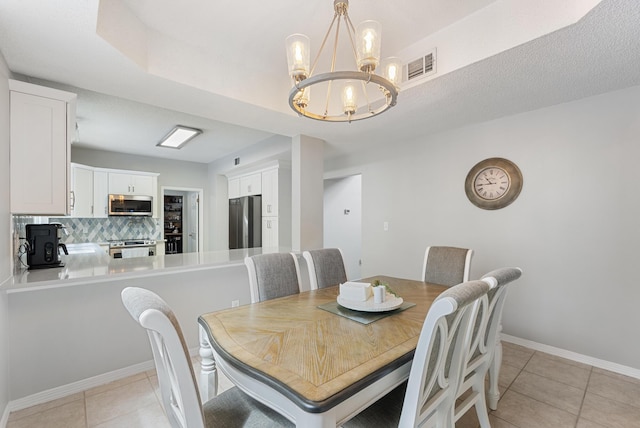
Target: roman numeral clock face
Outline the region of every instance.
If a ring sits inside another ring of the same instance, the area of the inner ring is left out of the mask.
[[[479,197],[489,201],[498,199],[504,196],[509,188],[511,180],[507,172],[500,168],[496,167],[490,167],[480,171],[473,182],[474,190]]]
[[[522,187],[522,174],[518,167],[512,162],[506,159],[500,158],[490,158],[482,161],[477,164],[469,171],[465,183],[465,191],[469,200],[475,205],[483,209],[491,210],[503,208],[512,203],[518,196]]]

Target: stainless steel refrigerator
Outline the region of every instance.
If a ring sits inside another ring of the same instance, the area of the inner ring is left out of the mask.
[[[261,213],[261,196],[248,196],[244,197],[229,199],[229,249],[262,247],[261,236],[262,236],[261,229],[262,224]]]

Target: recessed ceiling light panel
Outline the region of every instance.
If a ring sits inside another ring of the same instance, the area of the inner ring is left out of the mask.
[[[186,143],[198,135],[202,133],[202,130],[194,128],[187,127],[180,125],[176,125],[156,146],[162,147],[178,149],[182,148]]]

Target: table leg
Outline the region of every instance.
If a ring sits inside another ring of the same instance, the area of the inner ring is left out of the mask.
[[[204,403],[217,395],[218,380],[216,364],[214,359],[213,352],[206,331],[199,325],[199,335],[200,347],[199,354],[201,358],[200,385],[200,391],[201,399]]]
[[[503,326],[499,326],[499,330],[497,336],[493,358],[490,364],[488,372],[489,376],[489,387],[487,393],[487,405],[492,410],[496,410],[497,408],[500,397],[499,385],[498,385],[500,369],[502,361],[502,346],[500,338],[500,334]]]

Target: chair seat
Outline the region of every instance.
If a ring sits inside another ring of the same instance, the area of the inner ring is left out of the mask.
[[[343,428],[398,428],[401,415],[402,408],[408,382],[404,382],[382,398],[357,415],[354,419],[350,420],[342,425]]]
[[[268,407],[250,397],[246,394],[236,387],[232,387],[214,398],[203,404],[203,410],[206,428],[225,428],[244,427],[253,428],[276,427],[295,427],[293,423],[280,414]]]

